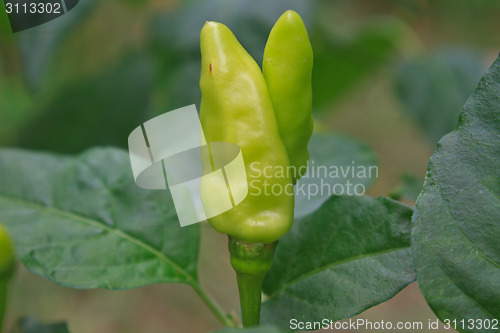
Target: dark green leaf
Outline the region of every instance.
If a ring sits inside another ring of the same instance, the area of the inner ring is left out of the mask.
[[[457,129],[442,138],[429,164],[427,175],[423,190],[416,204],[413,220],[413,248],[420,289],[435,312],[442,320],[449,319],[487,319],[500,318],[500,130],[500,58],[498,58],[481,80],[475,92],[464,106]],[[466,327],[459,330],[466,332],[488,332],[485,328],[470,329]]]
[[[430,141],[434,144],[444,135],[456,127],[458,116],[461,108],[476,85],[483,71],[482,64],[482,58],[476,53],[469,50],[459,49],[442,49],[430,55],[407,61],[400,65],[396,73],[396,92],[399,97],[416,122],[428,137]]]
[[[368,189],[378,176],[377,161],[374,152],[367,146],[342,135],[319,133],[314,133],[309,143],[310,163],[306,175],[298,181],[296,186],[295,211],[296,218],[304,216],[311,213],[317,209],[331,196],[335,194],[340,195],[345,194],[349,190],[352,194],[356,185],[357,190]]]
[[[128,155],[125,151],[113,148],[100,148],[90,150],[76,157],[70,157],[8,149],[0,150],[0,220],[6,224],[15,241],[18,258],[33,272],[62,285],[83,288],[101,288],[114,289],[133,288],[155,283],[180,282],[192,284],[197,280],[197,260],[199,241],[199,226],[181,228],[169,192],[139,189],[134,182]]]
[[[0,81],[0,119],[3,119],[0,123],[0,144],[5,145],[11,143],[16,137],[16,131],[26,123],[28,122],[33,115],[33,98],[22,86],[19,81],[4,75]]]
[[[48,62],[61,42],[70,35],[73,30],[81,21],[87,17],[92,10],[97,1],[93,0],[80,0],[76,6],[64,15],[42,25],[17,33],[16,38],[18,42],[23,74],[26,82],[29,87],[36,89],[42,81],[44,71]]]
[[[66,323],[42,324],[39,323],[35,320],[31,318],[24,318],[19,320],[14,327],[9,333],[69,333],[69,331]]]
[[[108,69],[96,76],[70,84],[60,90],[49,102],[38,107],[37,116],[19,132],[18,146],[25,148],[47,150],[68,153],[75,153],[95,145],[107,145],[126,146],[129,133],[139,124],[146,120],[150,99],[153,71],[148,57],[141,53],[132,53],[124,57],[119,64]]]
[[[347,197],[332,197],[316,212],[295,222],[291,231],[281,239],[276,251],[275,262],[264,283],[264,292],[270,296],[270,300],[263,304],[262,318],[264,323],[271,323],[283,328],[289,327],[289,320],[294,318],[300,321],[320,321],[324,318],[335,320],[350,317],[392,297],[415,279],[410,247],[410,221],[412,210],[408,207],[390,199],[353,196]]]
[[[5,9],[4,11],[3,9],[4,7],[2,6],[2,10],[0,10],[0,40],[3,39],[4,36],[8,34],[12,35],[12,28],[11,28],[8,16]]]
[[[389,20],[369,22],[348,37],[335,35],[335,30],[321,27],[310,36],[314,52],[314,64],[312,80],[313,88],[313,107],[322,108],[344,96],[351,89],[355,87],[375,69],[386,63],[391,59],[391,55],[395,53],[397,44],[401,40],[403,35],[400,23]],[[328,15],[328,25],[333,20]]]

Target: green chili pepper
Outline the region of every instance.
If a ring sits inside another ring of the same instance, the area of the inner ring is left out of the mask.
[[[254,60],[245,50],[226,26],[215,22],[207,22],[201,32],[201,43],[202,65],[200,84],[202,94],[200,119],[207,142],[229,142],[239,145],[245,164],[249,193],[241,203],[229,211],[209,219],[209,223],[219,232],[229,235],[229,246],[232,267],[236,270],[244,327],[258,325],[260,316],[261,294],[263,280],[273,262],[273,257],[277,242],[291,227],[294,207],[293,184],[305,171],[308,159],[307,144],[312,132],[311,101],[311,85],[312,53],[305,27],[297,13],[288,10],[278,21],[272,31],[265,52],[264,75]],[[202,196],[210,196],[210,186],[204,190],[202,179]],[[288,172],[291,166],[301,172],[295,175]]]
[[[5,310],[7,294],[7,289],[8,283],[12,275],[14,270],[15,258],[12,243],[9,237],[5,228],[0,224],[0,332],[3,324],[3,319]]]
[[[313,63],[313,52],[304,23],[299,15],[291,10],[287,10],[278,20],[271,31],[265,48],[262,68],[276,115],[281,136],[287,150],[291,165],[294,171],[293,184],[306,172],[309,157],[307,145],[313,131],[312,104],[312,89],[311,82]]]
[[[207,22],[201,32],[201,43],[202,65],[200,84],[202,95],[200,111],[200,119],[207,142],[229,142],[237,144],[241,148],[246,170],[249,193],[241,203],[232,209],[208,220],[217,232],[227,234],[236,239],[250,243],[271,243],[282,237],[292,226],[294,204],[293,189],[290,177],[273,177],[279,168],[286,169],[289,165],[288,155],[281,139],[272,104],[262,72],[254,60],[239,43],[233,34],[225,25],[214,22]]]

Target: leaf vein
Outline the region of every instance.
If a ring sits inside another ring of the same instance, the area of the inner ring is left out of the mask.
[[[74,213],[63,211],[54,207],[49,207],[41,205],[37,203],[30,202],[23,200],[9,198],[2,195],[0,195],[0,200],[12,202],[24,206],[33,208],[43,213],[45,211],[54,215],[76,221],[81,223],[98,227],[103,229],[121,238],[138,246],[151,253],[163,261],[170,265],[185,277],[188,283],[192,285],[196,283],[195,279],[182,267],[172,259],[150,245],[118,229],[113,228],[104,223],[92,219],[85,216],[81,216]]]
[[[286,290],[290,286],[317,273],[339,266],[346,263],[361,259],[369,258],[380,255],[392,252],[395,252],[403,250],[407,250],[411,247],[407,246],[409,247],[404,247],[394,248],[372,253],[367,254],[363,254],[353,257],[342,260],[319,267],[309,272],[307,272],[297,277],[286,283],[280,288],[269,296],[273,298],[280,293]]]

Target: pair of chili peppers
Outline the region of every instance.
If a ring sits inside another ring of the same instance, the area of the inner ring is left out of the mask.
[[[313,53],[304,23],[296,12],[289,10],[282,15],[271,30],[264,52],[262,70],[225,25],[215,22],[206,22],[201,32],[201,51],[202,57],[200,85],[202,94],[200,118],[207,142],[229,142],[237,144],[241,149],[247,174],[247,184],[251,184],[247,197],[236,207],[208,220],[216,231],[229,235],[229,247],[232,265],[237,274],[244,326],[258,325],[259,320],[262,282],[273,262],[274,251],[278,240],[292,227],[294,204],[294,194],[284,189],[292,187],[302,175],[309,159],[307,145],[313,130],[311,81],[313,61]],[[265,172],[270,169],[293,170],[289,173]],[[263,185],[276,191],[264,191]]]

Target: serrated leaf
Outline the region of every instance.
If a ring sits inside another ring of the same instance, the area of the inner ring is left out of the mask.
[[[274,324],[281,328],[288,328],[290,319],[294,318],[300,321],[320,321],[324,318],[335,320],[350,317],[392,297],[415,279],[410,247],[410,221],[412,210],[408,207],[390,199],[353,196],[349,197],[331,197],[319,210],[312,214],[296,221],[291,231],[281,239],[276,251],[275,262],[264,283],[264,292],[270,296],[270,300],[263,304],[262,322]]]
[[[117,148],[96,148],[74,157],[7,149],[0,150],[0,220],[6,224],[16,244],[18,258],[33,272],[45,277],[58,284],[80,288],[100,288],[115,289],[134,288],[155,283],[178,282],[192,284],[197,280],[197,261],[199,241],[199,226],[180,228],[171,196],[168,191],[152,191],[138,188],[133,179],[128,153]]]
[[[441,139],[429,165],[426,179],[423,190],[417,201],[413,218],[413,248],[419,285],[426,299],[441,320],[450,319],[465,320],[467,324],[469,319],[500,319],[500,232],[500,56],[481,80],[475,92],[466,103],[460,116],[458,128]],[[456,328],[464,332],[488,332],[484,327],[464,325]]]
[[[66,323],[42,324],[31,318],[24,318],[20,319],[10,331],[10,333],[69,333],[69,331]]]
[[[313,133],[308,146],[310,157],[309,167],[305,175],[300,179],[295,187],[295,217],[299,218],[308,215],[316,210],[330,197],[335,194],[339,195],[346,194],[348,190],[354,194],[354,186],[358,186],[359,190],[367,190],[375,180],[378,175],[376,156],[372,149],[366,145],[342,135],[328,133]],[[365,170],[366,177],[358,173],[359,170]]]

